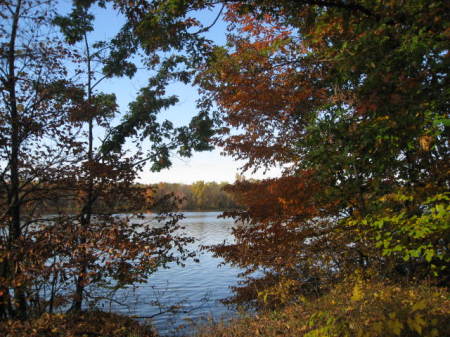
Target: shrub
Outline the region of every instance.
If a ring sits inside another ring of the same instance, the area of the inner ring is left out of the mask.
[[[450,305],[449,294],[447,290],[423,285],[399,286],[376,282],[353,281],[342,284],[336,287],[328,294],[315,300],[299,299],[297,303],[286,307],[281,311],[271,311],[259,315],[243,317],[228,323],[220,323],[204,329],[199,333],[198,337],[242,337],[246,336],[287,337],[297,336],[310,337],[379,337],[383,336],[418,337],[438,337],[445,336],[450,330]]]
[[[72,314],[51,314],[45,313],[37,319],[25,321],[15,321],[11,320],[0,323],[0,336],[11,337],[95,337],[99,336],[110,337],[155,337],[158,335],[147,325],[141,325],[136,321],[128,317],[111,313],[99,312],[85,312],[78,315]]]

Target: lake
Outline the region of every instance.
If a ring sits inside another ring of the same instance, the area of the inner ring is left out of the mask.
[[[181,303],[183,307],[182,312],[177,314],[168,313],[160,314],[152,319],[153,324],[162,336],[175,336],[184,334],[192,331],[192,324],[206,323],[206,319],[225,319],[230,317],[235,313],[218,301],[231,295],[229,287],[237,284],[239,269],[226,265],[218,266],[223,260],[212,256],[210,252],[203,252],[198,256],[200,263],[188,260],[184,268],[175,264],[168,269],[162,269],[153,274],[147,283],[121,294],[122,300],[127,302],[130,308],[125,308],[112,304],[110,309],[129,315],[143,316],[147,317],[158,313],[161,309],[151,302],[157,300],[165,306],[177,305]],[[233,240],[231,229],[234,224],[233,219],[217,219],[221,212],[183,212],[185,218],[181,223],[186,227],[184,231],[188,236],[194,237],[196,241],[192,248],[197,249],[201,246],[221,243],[225,240],[229,242]]]

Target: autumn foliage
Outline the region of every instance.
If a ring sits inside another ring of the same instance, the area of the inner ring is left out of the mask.
[[[85,313],[79,315],[67,314],[50,314],[46,313],[39,317],[25,322],[17,321],[6,321],[0,328],[0,333],[5,336],[18,337],[58,337],[69,336],[73,337],[94,336],[125,337],[133,336],[140,337],[152,337],[157,336],[150,326],[143,325],[130,318],[110,313],[98,312],[91,312],[87,314]]]
[[[298,299],[295,304],[289,305],[281,310],[262,313],[255,316],[243,317],[230,323],[218,323],[213,326],[203,328],[197,336],[202,337],[216,336],[214,337],[277,336],[289,337],[294,336],[308,337],[325,336],[353,336],[358,337],[399,336],[445,336],[450,328],[448,322],[449,306],[447,293],[441,289],[425,287],[402,287],[381,283],[363,282],[365,283],[347,284],[337,286],[328,294],[315,301],[310,301],[305,298]]]
[[[219,105],[215,113],[222,118],[216,142],[235,158],[247,160],[244,170],[280,166],[285,170],[281,178],[235,184],[229,188],[246,207],[245,211],[229,214],[244,223],[233,231],[237,242],[213,247],[214,252],[227,261],[246,269],[246,278],[231,302],[243,302],[274,306],[288,303],[299,294],[319,296],[329,291],[336,282],[342,282],[357,270],[373,277],[407,282],[433,278],[437,284],[448,285],[449,190],[448,169],[448,94],[446,90],[448,65],[448,5],[440,1],[375,2],[335,3],[280,1],[277,5],[268,1],[228,4],[226,18],[229,24],[228,46],[216,48],[198,80],[204,91],[204,101],[213,100]],[[264,270],[264,277],[252,276],[255,270]]]
[[[2,57],[0,123],[1,202],[0,261],[0,320],[43,319],[57,308],[80,314],[83,303],[100,299],[92,290],[117,289],[143,280],[160,266],[192,256],[184,248],[190,239],[176,235],[178,216],[170,215],[157,228],[117,215],[153,207],[155,192],[132,184],[147,161],[155,171],[170,166],[171,151],[187,157],[195,150],[210,149],[210,137],[227,154],[245,162],[243,170],[282,168],[282,177],[255,181],[240,180],[226,189],[243,208],[223,215],[235,218],[234,242],[207,247],[226,262],[243,268],[242,281],[228,302],[272,310],[251,322],[247,318],[228,329],[219,327],[209,333],[215,336],[283,335],[288,336],[439,336],[447,333],[450,253],[449,108],[448,71],[449,67],[450,7],[447,0],[340,1],[284,0],[219,1],[228,27],[226,46],[215,46],[202,35],[209,29],[190,14],[199,9],[214,8],[218,1],[200,0],[115,1],[113,6],[126,16],[126,23],[113,41],[93,43],[88,39],[94,19],[89,10],[94,1],[76,1],[69,16],[52,15],[47,3],[30,1],[2,1],[1,44]],[[116,98],[95,86],[106,78],[132,76],[138,70],[132,59],[139,51],[146,56],[145,63],[156,72],[119,120]],[[175,127],[170,121],[158,121],[157,112],[178,102],[175,96],[165,96],[165,86],[174,79],[200,87],[199,113],[187,127]],[[59,32],[44,42],[32,33],[38,28],[57,27]],[[58,207],[69,201],[76,205],[76,215]],[[68,82],[68,61],[76,68],[76,80]],[[44,207],[56,208],[55,217],[44,217]],[[200,184],[194,193],[200,201],[206,186]],[[94,140],[94,130],[102,130],[103,137]],[[160,57],[157,50],[178,52]],[[150,149],[143,149],[143,139],[151,142]],[[32,36],[31,43],[24,43],[25,36]],[[134,151],[126,148],[131,139]]]
[[[2,123],[0,138],[0,330],[8,334],[27,335],[63,335],[65,327],[75,335],[83,335],[75,325],[70,326],[70,320],[80,318],[80,324],[94,324],[82,311],[115,299],[117,291],[133,284],[145,282],[152,273],[171,262],[178,263],[194,255],[184,247],[193,240],[178,233],[180,214],[163,214],[147,219],[141,213],[152,208],[157,201],[145,197],[145,189],[134,184],[146,163],[151,163],[154,171],[170,166],[170,151],[179,150],[181,156],[189,156],[193,148],[208,147],[200,140],[191,136],[188,126],[175,129],[169,121],[158,122],[155,115],[176,101],[176,97],[169,97],[146,86],[137,93],[136,101],[130,104],[128,114],[121,114],[115,95],[101,91],[102,82],[113,77],[132,77],[137,69],[131,59],[139,46],[126,31],[126,26],[108,41],[91,41],[91,33],[95,28],[95,17],[91,11],[94,1],[74,1],[68,13],[62,15],[54,1],[17,0],[1,2],[0,42],[1,46],[0,79],[0,119]],[[86,334],[127,335],[130,330],[114,333],[125,320],[91,328]],[[133,139],[137,145],[131,150],[123,148],[124,143]],[[145,150],[140,144],[147,137],[152,144]],[[55,323],[56,332],[48,329],[51,322]],[[114,320],[114,316],[107,317],[99,315],[99,319]]]

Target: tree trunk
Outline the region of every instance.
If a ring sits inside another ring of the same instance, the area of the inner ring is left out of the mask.
[[[20,280],[22,257],[19,250],[20,240],[22,235],[21,230],[21,218],[19,162],[20,148],[20,116],[17,108],[16,89],[15,62],[16,40],[21,8],[21,0],[18,0],[15,12],[13,18],[8,54],[8,66],[9,70],[8,77],[8,82],[9,104],[11,123],[11,139],[10,172],[11,184],[8,197],[9,205],[8,214],[10,218],[9,231],[9,243],[10,247],[14,253],[11,265],[10,273],[15,275],[11,278],[16,281],[14,288],[14,292],[16,307],[16,312],[12,315],[20,319],[27,319],[27,305],[26,298],[22,283]]]
[[[91,224],[92,208],[95,199],[94,196],[94,186],[91,168],[93,161],[93,119],[91,115],[88,124],[88,149],[87,158],[89,163],[88,168],[89,172],[87,188],[87,198],[80,217],[80,225],[82,228],[82,234],[80,241],[83,245],[86,241],[84,237],[83,238],[84,233],[83,229],[87,228]],[[80,312],[82,308],[83,295],[86,279],[86,273],[88,268],[87,263],[87,257],[83,256],[80,263],[80,268],[76,283],[76,286],[73,303],[71,310],[76,312]],[[87,72],[88,76],[87,81],[87,97],[88,107],[90,105],[92,94],[92,81],[91,62],[91,58],[87,35],[84,33],[84,39],[86,51],[87,65]],[[87,113],[91,113],[88,110]]]

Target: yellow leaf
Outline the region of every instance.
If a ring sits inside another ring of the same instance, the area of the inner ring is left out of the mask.
[[[377,335],[381,335],[381,334],[383,330],[383,324],[380,322],[375,322],[373,325],[373,329],[376,333]]]
[[[354,287],[351,299],[353,301],[358,301],[362,299],[363,298],[363,294],[361,286],[358,282]]]
[[[428,135],[424,135],[419,138],[419,142],[420,146],[423,151],[429,151],[431,147],[433,141],[433,137],[432,137]]]
[[[420,314],[416,314],[414,317],[414,320],[415,326],[414,330],[420,334],[422,333],[422,328],[426,326],[427,324],[425,320],[424,320]]]
[[[397,319],[393,319],[395,320],[389,320],[387,323],[389,329],[396,335],[400,336],[401,332],[403,328],[403,324]]]
[[[426,308],[426,302],[423,300],[418,302],[413,305],[412,310],[415,311],[422,310]]]
[[[430,337],[438,337],[439,335],[439,331],[435,328],[433,328],[430,333]]]

